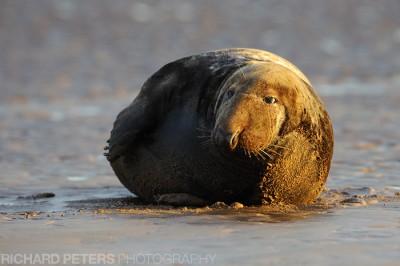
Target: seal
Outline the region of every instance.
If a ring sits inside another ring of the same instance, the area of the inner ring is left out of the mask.
[[[237,48],[213,51],[183,58],[165,65],[147,80],[132,103],[118,114],[109,139],[105,154],[118,178],[131,192],[147,201],[176,205],[190,205],[201,206],[219,201],[228,203],[239,202],[249,205],[256,205],[276,203],[301,204],[313,202],[323,189],[329,172],[333,149],[333,130],[330,118],[321,100],[304,74],[290,62],[272,53],[254,49]]]

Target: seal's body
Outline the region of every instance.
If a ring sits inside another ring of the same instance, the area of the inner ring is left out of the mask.
[[[333,132],[330,118],[307,78],[294,66],[282,58],[268,52],[251,49],[225,49],[184,58],[165,65],[145,82],[137,98],[117,116],[109,141],[109,151],[106,155],[120,181],[132,192],[150,202],[162,202],[177,205],[204,205],[218,201],[231,202],[238,201],[248,204],[263,204],[277,202],[299,204],[312,202],[322,190],[328,175],[333,149]]]

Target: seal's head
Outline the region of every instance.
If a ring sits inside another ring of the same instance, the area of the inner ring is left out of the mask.
[[[303,109],[303,102],[299,96],[299,90],[303,90],[304,82],[294,73],[286,67],[273,63],[259,63],[241,67],[225,81],[220,90],[214,112],[215,116],[215,125],[212,132],[212,138],[216,146],[233,151],[236,150],[242,150],[247,154],[259,155],[262,157],[268,156],[267,148],[272,145],[284,134],[290,131],[298,125],[301,121],[301,114]]]

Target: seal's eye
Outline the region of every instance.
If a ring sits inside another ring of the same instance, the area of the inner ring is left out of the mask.
[[[227,96],[229,100],[234,94],[234,91],[230,90],[227,92]]]
[[[273,97],[269,96],[270,97],[265,97],[264,100],[267,104],[272,104],[277,102],[277,99]]]

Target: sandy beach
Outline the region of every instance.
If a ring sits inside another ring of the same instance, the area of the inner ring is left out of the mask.
[[[145,1],[48,1],[20,2],[5,0],[0,10],[0,265],[286,265],[397,265],[400,260],[400,123],[398,118],[400,111],[400,5],[396,0],[372,1],[302,1],[288,4],[277,1]],[[131,102],[146,79],[167,62],[192,54],[227,47],[251,47],[270,51],[289,59],[307,75],[324,102],[332,119],[335,133],[335,148],[331,170],[325,190],[314,204],[303,206],[272,206],[235,208],[222,205],[199,208],[150,205],[139,200],[120,184],[102,153],[114,120],[119,111]]]

